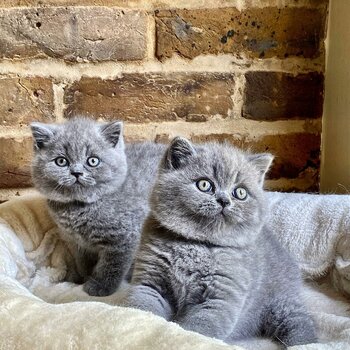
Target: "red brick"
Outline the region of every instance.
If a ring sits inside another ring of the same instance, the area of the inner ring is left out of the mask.
[[[278,72],[269,72],[253,71],[245,73],[246,79],[246,83],[244,97],[244,105],[242,114],[244,118],[259,120],[300,119],[313,119],[322,117],[324,85],[324,78],[323,74],[314,72],[312,73],[295,75]]]
[[[68,106],[65,112],[66,117],[82,114],[109,119],[118,119],[126,121],[137,122],[184,120],[193,121],[205,121],[213,115],[219,114],[225,118],[229,115],[234,106],[231,96],[234,89],[234,75],[229,73],[171,73],[165,74],[150,73],[146,74],[126,74],[121,78],[113,80],[103,80],[99,78],[83,78],[65,91],[64,103]]]
[[[244,53],[251,57],[267,58],[272,57],[284,58],[290,56],[300,56],[308,58],[318,57],[322,51],[325,34],[325,25],[327,12],[325,8],[320,9],[304,8],[287,8],[268,7],[264,8],[250,8],[241,12],[234,8],[183,10],[166,10],[156,11],[156,55],[161,60],[170,57],[175,53],[187,58],[192,58],[202,54],[210,54],[231,53],[239,56]]]

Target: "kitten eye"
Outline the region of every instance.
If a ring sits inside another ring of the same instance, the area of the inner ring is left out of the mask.
[[[99,165],[100,163],[100,159],[97,157],[89,157],[87,160],[87,164],[91,167],[95,167]]]
[[[55,160],[55,164],[60,167],[64,167],[68,165],[69,163],[67,159],[63,157],[57,157]]]
[[[213,190],[213,186],[210,181],[205,179],[202,179],[198,181],[197,180],[196,185],[197,187],[200,191],[205,192],[211,192]]]
[[[234,189],[233,194],[234,197],[240,200],[245,200],[247,198],[248,194],[247,190],[245,188],[241,187],[236,187],[238,188]]]

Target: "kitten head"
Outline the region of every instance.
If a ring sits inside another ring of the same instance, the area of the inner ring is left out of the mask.
[[[259,232],[261,227],[266,205],[263,188],[264,178],[273,158],[270,154],[249,154],[227,144],[210,143],[202,145],[193,145],[187,140],[179,137],[174,139],[167,150],[160,167],[159,176],[152,195],[151,204],[153,213],[160,223],[169,229],[187,238],[222,245],[233,245],[240,244],[255,232]]]
[[[99,123],[89,119],[81,118],[74,118],[63,124],[54,124],[32,123],[31,128],[34,141],[34,158],[32,162],[32,178],[37,189],[51,200],[62,202],[77,201],[91,203],[97,200],[105,194],[117,189],[125,181],[127,166],[122,133],[122,122]]]

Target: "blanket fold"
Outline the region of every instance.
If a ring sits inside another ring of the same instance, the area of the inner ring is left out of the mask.
[[[350,195],[320,195],[268,192],[267,197],[270,204],[270,216],[267,221],[268,227],[277,237],[281,243],[285,247],[295,256],[300,267],[306,277],[316,278],[329,273],[334,287],[345,295],[350,296]]]

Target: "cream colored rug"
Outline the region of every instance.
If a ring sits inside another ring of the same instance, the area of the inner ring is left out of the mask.
[[[65,245],[59,240],[56,227],[48,215],[44,199],[39,196],[29,196],[10,201],[0,205],[0,350],[17,349],[99,349],[103,350],[114,349],[177,349],[211,349],[278,349],[276,345],[269,341],[261,340],[254,340],[234,346],[181,329],[178,325],[164,320],[149,313],[117,306],[127,291],[128,285],[123,286],[119,292],[111,296],[101,298],[89,296],[82,291],[82,287],[63,281],[67,270],[72,265],[72,259]],[[319,326],[320,338],[323,344],[293,347],[293,349],[350,349],[350,304],[330,287],[330,283],[325,278],[322,285],[307,285],[304,292],[306,300]]]

